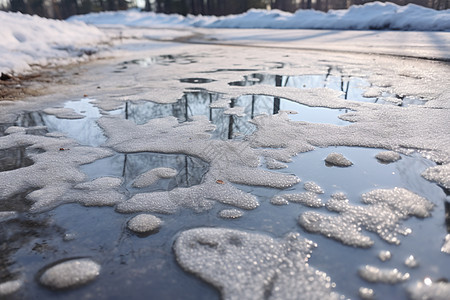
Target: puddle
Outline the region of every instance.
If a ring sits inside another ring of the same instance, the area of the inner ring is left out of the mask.
[[[216,80],[205,78],[184,78],[179,80],[181,81],[179,82],[186,83],[200,84],[209,83],[214,81]]]
[[[149,67],[156,64],[161,65],[167,66],[171,64],[189,64],[196,63],[196,61],[193,56],[189,55],[159,55],[161,56],[157,56],[145,58],[122,62],[120,65],[125,66],[130,64],[134,64],[138,65],[142,67]]]
[[[29,166],[35,163],[28,157],[26,147],[15,147],[7,149],[0,149],[0,172],[8,171],[17,169]]]
[[[122,178],[123,182],[122,186],[130,196],[139,193],[157,191],[168,191],[178,187],[188,187],[200,184],[204,175],[208,170],[209,165],[205,162],[197,158],[186,155],[180,154],[140,153],[134,153],[130,154],[117,154],[113,156],[95,161],[93,163],[81,166],[81,171],[87,174],[90,180],[106,176]],[[137,188],[133,187],[133,183],[139,175],[156,168],[171,168],[176,170],[176,175],[168,179],[160,179],[155,183],[148,187],[144,188]]]
[[[234,86],[248,86],[261,84],[279,87],[292,87],[301,89],[326,88],[342,92],[341,98],[348,100],[381,104],[396,105],[404,107],[412,105],[423,105],[427,101],[407,96],[401,96],[385,92],[379,97],[365,97],[364,95],[371,84],[363,78],[353,77],[348,77],[329,75],[302,75],[296,76],[274,75],[258,73],[244,76],[244,80],[240,81],[230,82],[229,85]]]

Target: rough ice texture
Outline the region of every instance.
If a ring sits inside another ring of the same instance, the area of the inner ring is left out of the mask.
[[[244,213],[241,211],[237,209],[228,209],[224,210],[221,210],[219,213],[219,217],[226,219],[236,219],[242,217]]]
[[[283,197],[281,196],[275,196],[271,198],[270,202],[271,204],[280,206],[283,205],[288,205],[289,203],[290,202]]]
[[[311,181],[309,181],[304,183],[304,189],[310,192],[313,192],[317,194],[323,194],[324,192],[322,188],[316,183]]]
[[[134,187],[141,188],[149,186],[155,183],[160,179],[165,179],[174,177],[177,173],[177,171],[171,168],[155,168],[141,175],[137,178],[133,184]]]
[[[426,284],[423,282],[418,282],[408,287],[408,292],[412,300],[448,300],[450,293],[450,283],[446,282],[434,282],[430,285]]]
[[[62,289],[69,288],[85,284],[95,279],[100,273],[100,265],[89,259],[76,259],[63,262],[49,268],[40,276],[40,283],[51,288],[58,289]]]
[[[428,180],[437,182],[439,184],[448,189],[450,189],[450,163],[442,165],[441,165],[429,168],[422,173],[422,176]]]
[[[372,191],[362,195],[362,202],[369,205],[363,206],[354,206],[350,205],[348,200],[332,198],[326,204],[327,209],[339,213],[337,216],[326,215],[315,212],[306,212],[299,216],[299,224],[310,232],[319,233],[323,235],[337,240],[347,245],[358,247],[369,247],[373,245],[373,240],[361,232],[361,228],[376,233],[384,240],[390,243],[399,244],[398,234],[406,235],[410,233],[410,229],[406,228],[400,226],[401,221],[413,216],[420,217],[428,217],[434,205],[424,198],[417,195],[403,188],[394,188],[385,190],[381,189]]]
[[[343,154],[337,153],[330,153],[325,159],[326,164],[331,166],[344,167],[348,167],[354,164],[342,155]]]
[[[273,202],[280,203],[282,203],[282,200],[277,198],[282,198],[286,200],[287,201],[294,203],[298,203],[311,207],[320,207],[324,206],[324,205],[321,200],[317,195],[315,192],[303,192],[305,193],[289,194],[285,194],[277,196],[274,197]]]
[[[79,170],[79,165],[90,163],[98,159],[112,155],[112,151],[101,148],[86,147],[77,145],[73,140],[63,137],[58,137],[40,136],[29,134],[15,127],[13,133],[0,137],[0,149],[6,149],[19,146],[28,146],[29,149],[40,149],[44,151],[36,154],[30,154],[30,158],[34,161],[34,164],[26,167],[4,172],[0,172],[0,199],[6,199],[25,190],[37,189],[26,197],[34,202],[31,208],[32,213],[53,208],[68,201],[78,202],[78,200],[72,197],[67,199],[70,195],[75,185],[82,183],[86,180],[86,175]],[[85,196],[79,201],[86,201]],[[60,151],[61,148],[70,150],[64,151]]]
[[[138,233],[142,233],[151,232],[157,230],[161,226],[162,222],[158,217],[148,214],[139,214],[128,221],[127,226],[129,229],[133,231]]]
[[[444,243],[442,247],[441,246],[441,250],[442,252],[450,254],[450,234],[447,234],[444,240]]]
[[[22,287],[23,283],[24,282],[20,279],[16,279],[18,280],[13,280],[1,283],[0,284],[0,297],[5,297],[12,294],[16,292]]]
[[[182,232],[175,242],[174,247],[177,261],[184,270],[195,274],[219,289],[224,299],[336,299],[340,296],[331,290],[332,283],[330,278],[323,273],[309,266],[307,262],[314,244],[296,234],[292,233],[281,239],[275,239],[266,235],[235,230],[215,228],[199,228]]]
[[[272,169],[281,169],[289,167],[284,163],[276,160],[272,158],[266,157],[265,160],[267,168]]]
[[[384,262],[385,261],[390,260],[392,256],[391,252],[387,250],[382,250],[384,251],[380,251],[378,255],[379,259]]]
[[[401,159],[401,157],[397,152],[391,151],[385,151],[383,152],[379,152],[375,157],[380,161],[384,163],[389,163],[397,161]]]
[[[359,276],[365,280],[369,282],[377,282],[381,283],[394,284],[408,280],[410,277],[409,273],[402,273],[397,269],[380,269],[373,266],[367,265],[360,268],[358,271]]]

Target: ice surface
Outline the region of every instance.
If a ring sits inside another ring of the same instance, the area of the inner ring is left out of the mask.
[[[333,286],[330,277],[308,265],[307,261],[314,245],[311,241],[304,239],[298,234],[292,233],[281,239],[275,239],[266,235],[235,230],[216,228],[199,228],[181,232],[174,245],[174,249],[178,263],[187,271],[191,272],[218,288],[224,299],[297,299],[301,298],[316,299],[322,298],[331,299],[338,299],[339,295],[333,292],[331,288]]]
[[[224,209],[226,210],[221,210],[219,213],[219,217],[226,219],[236,219],[242,217],[244,213],[241,211],[237,209]]]
[[[422,173],[423,177],[429,180],[434,181],[446,188],[450,190],[450,163],[442,165],[441,165],[429,168]]]
[[[450,293],[450,283],[446,282],[431,282],[428,277],[427,279],[430,281],[418,282],[408,288],[409,296],[410,294],[411,299],[416,300],[448,300]]]
[[[135,181],[133,184],[134,187],[142,188],[148,186],[149,186],[155,183],[160,179],[164,179],[171,178],[175,176],[176,176],[177,172],[175,169],[169,168],[155,168],[145,173],[140,175]]]
[[[148,214],[139,214],[128,221],[127,225],[129,229],[133,231],[138,233],[142,233],[151,232],[156,230],[160,227],[162,223],[161,219],[160,219],[155,216]]]
[[[337,240],[347,245],[358,247],[369,247],[373,245],[373,240],[369,237],[361,233],[362,228],[376,233],[384,240],[390,243],[399,244],[398,234],[407,235],[412,230],[400,226],[401,220],[407,219],[411,216],[422,217],[428,217],[434,205],[424,198],[417,195],[403,188],[396,188],[385,190],[381,189],[372,191],[362,195],[362,202],[369,205],[365,206],[353,206],[349,204],[348,200],[339,199],[338,197],[332,197],[326,204],[328,210],[340,213],[336,216],[327,215],[316,212],[306,212],[299,216],[299,224],[307,230],[311,232],[318,233]]]
[[[100,275],[100,265],[90,259],[85,258],[83,259],[79,259],[69,260],[52,266],[43,272],[43,273],[40,277],[40,283],[51,288],[58,289],[62,289],[69,288],[85,284],[93,280]]]
[[[21,279],[17,279],[17,280],[8,281],[0,283],[0,297],[7,297],[7,296],[12,294],[19,290],[22,286],[23,285],[23,281]]]
[[[379,153],[375,156],[378,160],[384,163],[391,163],[399,160],[401,157],[397,152],[391,151],[385,151]]]
[[[394,284],[408,280],[410,277],[410,273],[402,273],[397,269],[380,269],[373,266],[367,265],[360,268],[358,271],[359,276],[365,280],[369,282],[377,282],[381,283]]]
[[[344,167],[348,167],[354,164],[342,155],[343,154],[337,153],[330,153],[325,159],[326,164],[330,165],[331,166]]]

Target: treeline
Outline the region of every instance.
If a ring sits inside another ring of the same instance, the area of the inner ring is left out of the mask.
[[[173,13],[185,15],[189,14],[198,15],[217,15],[217,16],[242,13],[251,8],[276,9],[293,12],[299,9],[314,9],[324,11],[331,9],[344,9],[356,4],[365,4],[373,0],[144,0],[145,6],[140,8],[146,11],[151,11],[168,14]],[[84,14],[92,12],[124,10],[138,6],[138,0],[0,0],[0,8],[1,10],[34,14],[44,17],[60,19],[64,19],[77,14]],[[391,0],[391,2],[401,5],[412,3],[431,8],[438,9],[448,9],[450,0]]]

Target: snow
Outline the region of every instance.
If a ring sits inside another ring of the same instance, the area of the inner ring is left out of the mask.
[[[0,297],[6,297],[14,293],[20,289],[23,285],[23,281],[20,279],[16,279],[18,280],[13,280],[0,283]]]
[[[100,265],[88,258],[83,258],[81,259],[75,259],[62,262],[51,267],[44,271],[40,278],[40,283],[51,288],[58,289],[64,289],[85,284],[93,280],[100,275]]]
[[[7,73],[12,71],[20,73],[31,71],[34,65],[46,65],[65,62],[64,64],[77,61],[86,60],[89,54],[96,52],[99,44],[108,40],[105,34],[96,27],[87,25],[82,22],[68,22],[64,21],[47,19],[36,16],[24,15],[20,13],[7,13],[0,10],[0,22],[2,28],[0,34],[0,72]]]
[[[329,165],[329,166],[346,167],[353,165],[353,163],[342,155],[343,154],[337,153],[330,153],[325,159],[325,163]]]
[[[434,300],[444,300],[448,299],[448,295],[450,294],[450,283],[443,281],[441,282],[418,282],[408,288],[409,296],[410,294],[411,299],[416,300],[425,300],[423,299],[429,300],[433,299]]]
[[[450,10],[437,11],[412,4],[401,6],[391,3],[374,2],[363,5],[355,5],[345,10],[331,10],[327,13],[311,10],[299,10],[294,13],[290,13],[277,10],[271,10],[251,9],[246,13],[221,17],[209,16],[192,16],[168,15],[135,11],[94,13],[85,15],[71,17],[68,21],[82,21],[89,24],[102,25],[120,24],[130,26],[159,27],[184,27],[188,26],[214,28],[266,28],[289,29],[307,29],[366,30],[378,29],[401,30],[434,31],[450,31]]]
[[[127,227],[131,230],[138,233],[144,233],[151,232],[157,230],[161,226],[162,222],[158,217],[148,214],[139,214],[128,221]]]
[[[359,269],[358,273],[360,277],[369,282],[374,282],[372,283],[378,282],[392,284],[405,281],[410,278],[410,273],[402,273],[397,269],[380,269],[373,266],[367,265]]]

